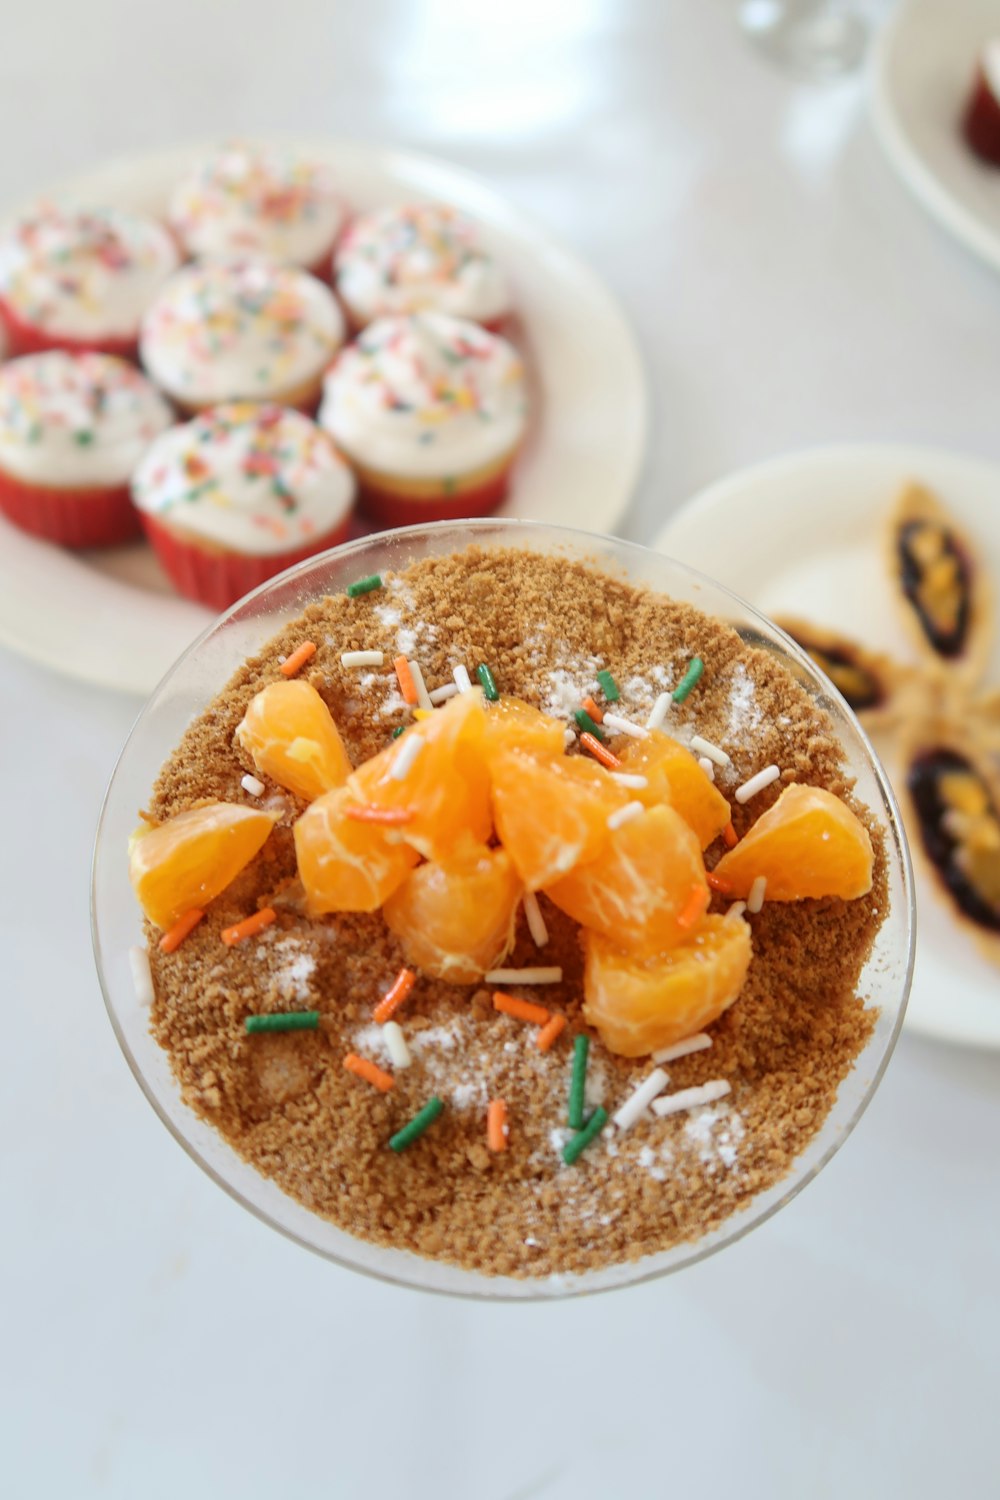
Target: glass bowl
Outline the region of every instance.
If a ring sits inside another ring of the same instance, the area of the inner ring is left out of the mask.
[[[137,720],[114,771],[101,814],[94,857],[92,911],[95,954],[110,1021],[142,1090],[179,1143],[219,1185],[258,1217],[310,1249],[345,1267],[411,1287],[496,1300],[543,1299],[625,1286],[687,1266],[729,1245],[791,1201],[833,1156],[859,1119],[877,1086],[899,1033],[910,984],[914,944],[913,882],[899,813],[885,775],[855,718],[831,684],[785,634],[728,590],[673,560],[631,543],[530,522],[488,519],[417,526],[363,538],[302,563],[256,591],[216,621],[186,652],[162,681]],[[885,826],[890,906],[859,984],[859,992],[879,1014],[871,1038],[845,1079],[825,1123],[796,1160],[790,1174],[704,1236],[641,1259],[578,1274],[534,1278],[494,1277],[363,1241],[314,1214],[241,1159],[215,1130],[184,1105],[166,1057],[149,1032],[147,1011],[135,999],[128,949],[142,940],[139,909],[128,882],[127,841],[159,769],[192,718],[203,710],[240,664],[316,597],[341,590],[358,577],[402,568],[422,558],[451,552],[470,544],[512,547],[583,560],[728,621],[752,643],[770,650],[830,716],[861,798]]]

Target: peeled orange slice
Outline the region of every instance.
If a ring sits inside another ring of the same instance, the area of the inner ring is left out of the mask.
[[[501,962],[513,946],[516,910],[523,889],[505,850],[482,848],[478,855],[448,869],[436,863],[425,863],[412,872],[385,904],[383,914],[388,927],[402,942],[407,963],[434,977],[453,983],[472,983]]]
[[[494,811],[498,836],[529,891],[552,884],[578,864],[598,858],[609,839],[608,816],[627,802],[627,795],[598,764],[580,757],[543,757],[515,748],[496,750],[491,761]]]
[[[584,933],[584,1018],[597,1029],[609,1050],[621,1056],[638,1057],[686,1038],[713,1022],[737,999],[745,981],[751,958],[751,936],[748,924],[740,918],[708,916],[688,942],[665,953],[642,957],[627,955],[599,934]]]
[[[503,696],[495,703],[490,705],[486,713],[486,753],[490,757],[495,749],[517,747],[544,756],[562,756],[565,751],[564,724],[519,699]]]
[[[707,848],[730,822],[731,810],[727,801],[716,788],[687,748],[666,734],[653,730],[646,739],[630,741],[620,753],[623,771],[647,776],[648,786],[632,794],[648,806],[665,803],[676,809],[696,834],[702,849]]]
[[[202,907],[221,893],[260,850],[271,831],[277,816],[258,809],[220,802],[183,812],[158,825],[141,827],[131,839],[129,853],[129,876],[136,895],[149,920],[165,929],[194,907]]]
[[[685,942],[708,908],[710,896],[698,839],[675,809],[663,805],[652,808],[612,831],[600,859],[575,867],[563,878],[545,887],[546,893],[557,906],[585,927],[600,933],[631,953],[653,954]]]
[[[357,802],[387,810],[408,811],[412,817],[399,827],[399,836],[428,859],[444,862],[459,855],[467,845],[486,843],[492,831],[492,820],[489,777],[485,757],[484,710],[480,693],[462,693],[407,729],[403,735],[353,773],[348,783]],[[405,774],[394,774],[406,767]]]
[[[236,732],[239,743],[252,758],[256,769],[299,797],[311,801],[345,782],[352,768],[338,729],[322,697],[308,682],[297,679],[272,683],[256,694]]]
[[[398,830],[352,819],[344,809],[357,801],[352,791],[344,785],[315,800],[293,827],[299,875],[305,888],[309,911],[314,914],[341,911],[374,911],[400,886],[420,857],[412,847],[400,840]]]
[[[735,847],[721,858],[713,873],[734,896],[746,897],[756,877],[766,877],[766,900],[790,901],[811,897],[835,896],[849,901],[867,893],[872,886],[873,850],[867,830],[846,804],[827,790],[793,783],[785,788],[771,808],[762,815]]]

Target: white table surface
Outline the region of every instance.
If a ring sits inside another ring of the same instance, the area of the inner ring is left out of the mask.
[[[0,1103],[0,1489],[12,1497],[251,1500],[279,1495],[452,1500],[559,1500],[726,1492],[744,1497],[995,1496],[1000,1490],[995,1427],[1000,1341],[1000,1058],[904,1039],[874,1104],[844,1152],[794,1205],[725,1255],[663,1283],[564,1306],[490,1309],[406,1293],[342,1273],[284,1241],[230,1202],[175,1146],[136,1088],[106,1022],[89,948],[88,857],[102,788],[138,705],[0,655],[0,768],[7,794],[2,889],[7,952]],[[6,7],[0,61],[0,202],[115,152],[237,130],[322,132],[405,143],[471,166],[581,250],[617,292],[638,329],[653,383],[655,440],[626,533],[647,540],[688,493],[713,477],[786,448],[841,439],[921,439],[999,458],[1000,281],[942,236],[892,179],[864,117],[860,80],[808,88],[771,71],[738,36],[724,0],[587,0],[474,7],[441,0],[367,0],[366,5],[177,0],[157,8],[110,0],[42,5]]]

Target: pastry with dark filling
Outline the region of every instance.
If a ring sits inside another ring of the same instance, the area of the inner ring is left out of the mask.
[[[987,582],[972,545],[956,521],[928,490],[916,483],[906,486],[890,515],[888,531],[888,565],[903,618],[924,659],[938,662],[970,684],[978,678],[986,662],[991,638],[991,610]]]

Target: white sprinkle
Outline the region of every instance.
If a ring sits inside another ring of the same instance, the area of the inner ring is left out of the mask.
[[[735,798],[737,802],[743,804],[750,800],[755,795],[778,779],[781,773],[778,766],[772,764],[756,774],[735,790]]]
[[[652,1060],[658,1064],[675,1060],[712,1046],[712,1038],[707,1034],[702,1032],[693,1035],[681,1041],[658,1050],[652,1054]]]
[[[705,756],[698,757],[698,764],[710,781],[714,782],[715,778],[714,766],[711,760]]]
[[[726,917],[731,917],[735,919],[742,917],[747,908],[747,903],[741,900],[739,901],[734,901],[729,907],[726,913]]]
[[[644,804],[639,801],[631,801],[615,811],[607,817],[607,828],[614,830],[642,815],[644,811]]]
[[[642,775],[617,772],[609,772],[611,779],[621,786],[631,789],[645,789],[648,785],[648,778]]]
[[[341,653],[341,663],[346,668],[381,667],[384,663],[384,652],[372,650],[368,651],[354,651]]]
[[[659,729],[663,725],[671,704],[671,693],[664,692],[659,695],[647,720],[646,726],[647,730]]]
[[[155,997],[148,952],[144,947],[136,945],[129,948],[129,958],[136,1001],[140,1006],[147,1007],[151,1006]]]
[[[506,984],[533,985],[558,983],[562,981],[563,971],[560,966],[518,968],[499,968],[487,971],[484,977],[486,983],[502,985]]]
[[[458,695],[460,690],[457,684],[453,683],[447,683],[431,691],[428,696],[431,703],[436,706],[448,700],[454,696]]]
[[[717,1079],[708,1082],[701,1086],[687,1089],[656,1099],[652,1106],[655,1113],[661,1117],[711,1104],[731,1093],[730,1083],[724,1079]]]
[[[567,748],[571,746],[577,739],[575,731],[567,727],[564,731],[564,743]]]
[[[760,913],[763,905],[768,879],[764,876],[757,876],[751,885],[746,904],[746,910],[752,914]]]
[[[644,739],[648,737],[648,730],[636,724],[613,713],[604,712],[602,724],[613,732],[619,733],[635,739]]]
[[[411,729],[407,734],[402,737],[402,742],[389,772],[389,779],[401,781],[406,778],[423,746],[424,741]]]
[[[535,893],[526,890],[523,895],[523,908],[530,933],[537,947],[544,947],[549,940],[549,933]]]
[[[410,1066],[412,1062],[412,1057],[403,1032],[400,1026],[397,1022],[390,1020],[383,1025],[382,1030],[384,1042],[392,1064],[399,1069],[404,1069]]]
[[[711,742],[697,735],[691,737],[690,746],[691,750],[700,756],[704,756],[722,768],[730,764],[730,758],[728,754]]]
[[[408,665],[417,695],[418,707],[429,711],[433,706],[424,681],[422,670],[418,662],[414,660],[409,660]]]
[[[252,796],[259,797],[263,795],[266,789],[265,784],[256,777],[250,774],[245,774],[241,779],[241,786]]]
[[[622,1131],[629,1130],[642,1116],[650,1104],[669,1084],[669,1076],[663,1068],[656,1068],[633,1092],[612,1118],[615,1125]]]
[[[454,679],[460,693],[467,693],[472,691],[472,684],[468,671],[464,665],[460,664],[455,666],[453,673]]]

